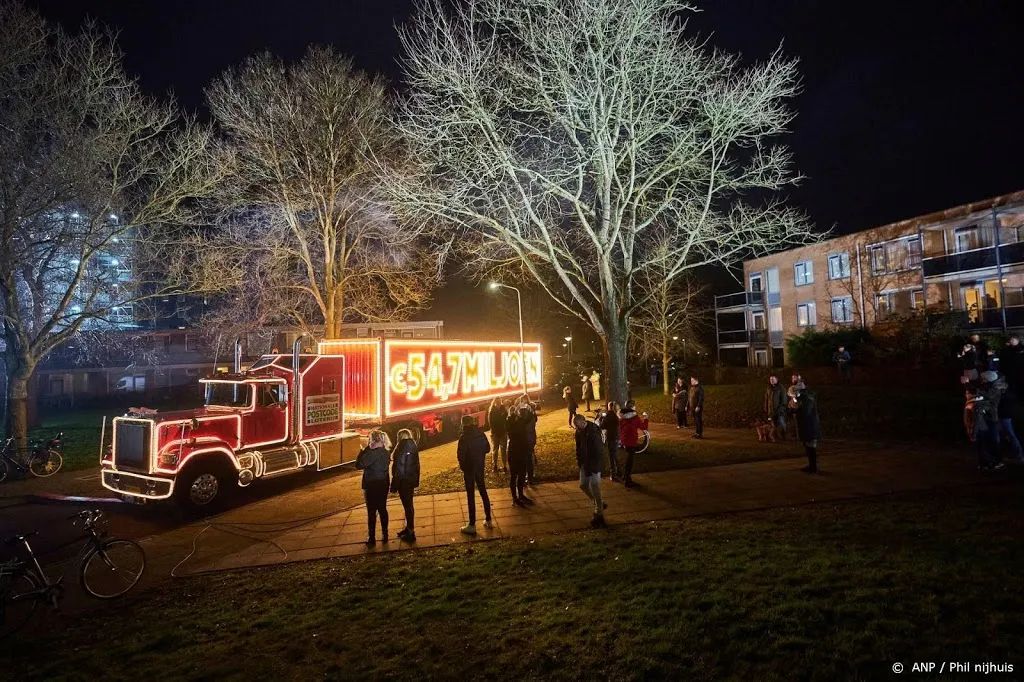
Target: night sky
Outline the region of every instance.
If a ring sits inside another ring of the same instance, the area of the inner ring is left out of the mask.
[[[1024,39],[1024,4],[1013,0],[968,0],[936,2],[823,2],[812,0],[724,0],[698,3],[705,11],[690,18],[690,26],[717,46],[752,61],[767,57],[782,41],[786,54],[800,58],[805,90],[794,103],[798,115],[786,140],[793,150],[797,167],[809,179],[791,193],[792,202],[806,211],[820,228],[849,232],[1024,188]],[[329,43],[352,57],[360,68],[385,74],[398,82],[398,42],[393,26],[408,19],[412,3],[407,0],[178,0],[174,2],[127,0],[28,0],[47,17],[74,29],[87,15],[118,29],[128,69],[154,94],[173,92],[186,108],[202,110],[202,88],[218,73],[255,52],[269,50],[287,59],[298,59],[310,43]]]

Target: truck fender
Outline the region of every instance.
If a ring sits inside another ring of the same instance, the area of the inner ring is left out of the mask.
[[[224,443],[219,445],[202,447],[188,452],[177,465],[178,472],[182,470],[191,462],[193,458],[199,455],[212,455],[217,452],[218,459],[227,459],[236,472],[241,469],[237,457],[231,448]]]

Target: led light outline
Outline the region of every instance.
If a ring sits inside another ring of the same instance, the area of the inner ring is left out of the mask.
[[[360,419],[378,420],[382,419],[381,398],[383,374],[383,351],[381,339],[352,340],[340,339],[319,341],[318,346],[318,353],[325,356],[333,356],[338,354],[330,352],[325,353],[324,349],[329,349],[333,346],[376,346],[376,366],[371,368],[370,379],[373,383],[373,403],[377,411],[371,414],[355,413],[350,413],[349,416],[355,419]],[[339,356],[344,357],[344,352]]]

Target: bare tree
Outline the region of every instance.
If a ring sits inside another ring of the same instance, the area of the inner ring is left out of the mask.
[[[198,263],[181,274],[198,279],[202,288],[225,294],[231,306],[245,305],[246,315],[257,322],[286,325],[309,332],[322,330],[327,339],[340,337],[342,321],[399,319],[427,305],[441,273],[439,256],[427,252],[423,240],[430,224],[399,224],[377,193],[378,163],[387,169],[402,161],[401,143],[391,123],[386,83],[355,70],[351,62],[328,49],[312,48],[301,62],[288,65],[269,55],[258,56],[219,77],[207,90],[208,104],[225,139],[219,158],[224,172],[213,203],[218,214],[212,231],[195,235],[193,242]]]
[[[663,393],[668,396],[670,383],[669,374],[670,362],[679,349],[685,351],[688,338],[691,352],[699,347],[698,336],[708,327],[707,288],[692,277],[686,276],[670,280],[657,276],[656,272],[639,280],[638,289],[644,294],[630,321],[630,348],[644,359],[657,358],[662,366]]]
[[[797,91],[797,65],[776,53],[765,63],[744,70],[736,57],[707,49],[704,40],[686,36],[680,16],[691,8],[679,0],[468,0],[449,13],[440,0],[423,0],[413,23],[401,32],[409,91],[401,106],[400,121],[416,169],[392,181],[390,187],[406,208],[458,227],[469,265],[481,274],[515,264],[559,305],[591,326],[603,341],[611,398],[625,398],[627,340],[630,317],[645,300],[635,283],[658,267],[670,281],[707,264],[727,264],[814,238],[802,216],[773,198],[776,191],[794,182],[788,151],[767,141],[784,131],[793,116],[785,104]],[[658,252],[654,235],[659,224],[669,230],[671,249]],[[742,198],[747,196],[768,197],[752,203]]]
[[[181,218],[183,200],[206,191],[204,184],[211,176],[203,166],[211,139],[208,130],[180,117],[175,107],[143,96],[136,82],[124,73],[112,36],[90,24],[78,35],[67,35],[18,3],[0,5],[0,312],[3,316],[3,356],[8,378],[8,428],[24,448],[27,425],[26,402],[29,382],[40,360],[84,330],[123,325],[132,322],[134,304],[163,293],[167,285],[145,261],[165,224]]]

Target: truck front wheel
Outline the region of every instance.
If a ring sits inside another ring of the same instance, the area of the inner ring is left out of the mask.
[[[188,469],[177,478],[174,492],[176,500],[180,506],[191,511],[206,511],[218,508],[227,496],[230,481],[223,467],[209,466],[196,466]]]

